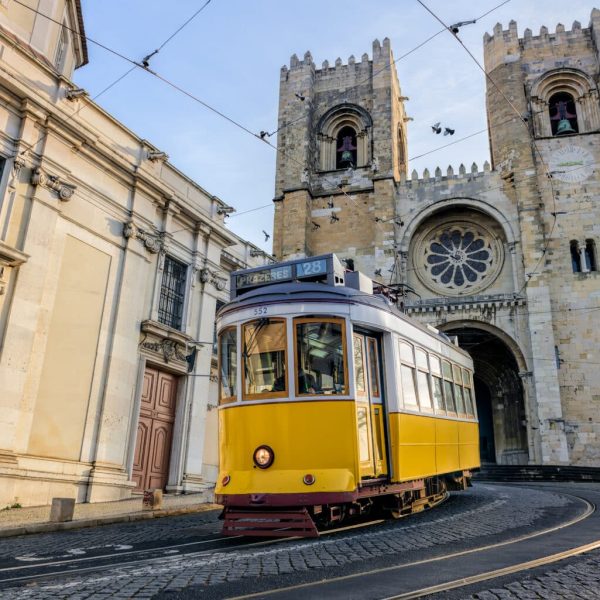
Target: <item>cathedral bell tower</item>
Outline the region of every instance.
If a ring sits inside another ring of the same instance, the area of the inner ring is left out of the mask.
[[[365,53],[358,63],[352,55],[344,65],[339,57],[332,66],[325,60],[319,70],[308,51],[300,61],[294,54],[289,65],[281,68],[275,201],[274,252],[279,261],[335,251],[343,259],[352,259],[355,267],[372,276],[377,269],[387,265],[394,252],[394,218],[396,186],[406,174],[407,160],[405,99],[401,94],[389,39],[373,42],[372,59]]]

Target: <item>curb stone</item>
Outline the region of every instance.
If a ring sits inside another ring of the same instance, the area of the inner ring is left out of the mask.
[[[99,526],[119,523],[132,522],[165,517],[204,512],[221,508],[221,506],[213,503],[203,503],[196,506],[170,509],[160,509],[152,511],[138,512],[130,514],[74,520],[74,521],[58,523],[39,523],[11,528],[6,528],[0,529],[0,538],[12,537],[22,535],[44,533],[95,527]]]

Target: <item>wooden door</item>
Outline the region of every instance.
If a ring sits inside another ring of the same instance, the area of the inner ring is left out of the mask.
[[[177,382],[176,376],[151,368],[145,369],[133,465],[132,480],[136,483],[135,491],[142,491],[148,489],[163,489],[167,483],[173,428],[175,417]]]

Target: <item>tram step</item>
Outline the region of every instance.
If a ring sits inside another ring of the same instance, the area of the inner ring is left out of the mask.
[[[296,509],[271,511],[263,509],[244,509],[226,508],[224,512],[224,522],[222,531],[223,535],[241,535],[257,537],[318,537],[318,531],[306,508]]]

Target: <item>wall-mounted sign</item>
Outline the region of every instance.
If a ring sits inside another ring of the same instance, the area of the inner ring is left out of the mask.
[[[555,151],[551,155],[549,168],[553,178],[568,183],[578,183],[586,180],[593,172],[594,159],[591,153],[582,147],[570,144],[560,149]]]

